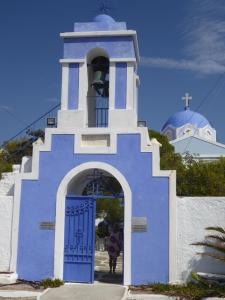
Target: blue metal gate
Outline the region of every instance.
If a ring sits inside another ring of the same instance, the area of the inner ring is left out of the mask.
[[[65,220],[64,251],[64,281],[78,282],[91,283],[94,281],[94,255],[95,247],[94,249],[95,239],[95,217],[96,203],[94,198],[88,197],[77,197],[68,196],[66,199]]]

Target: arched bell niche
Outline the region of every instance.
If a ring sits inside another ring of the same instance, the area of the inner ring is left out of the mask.
[[[107,53],[103,49],[99,48],[95,48],[90,51],[87,57],[88,82],[87,100],[88,120],[88,127],[108,127],[108,119],[109,97],[109,59]]]

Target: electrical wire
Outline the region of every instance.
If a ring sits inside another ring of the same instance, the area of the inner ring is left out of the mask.
[[[0,110],[4,111],[16,120],[24,125],[27,125],[25,122],[12,113],[7,107],[2,106],[1,105]]]
[[[0,148],[3,147],[4,147],[4,145],[13,140],[17,137],[22,133],[25,131],[27,131],[29,129],[38,122],[51,112],[53,111],[60,106],[60,103],[59,103],[53,107],[45,113],[43,114],[39,117],[29,124],[24,128],[10,138],[1,145]]]

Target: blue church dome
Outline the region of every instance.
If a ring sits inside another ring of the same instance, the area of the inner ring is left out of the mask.
[[[115,22],[115,20],[110,16],[106,14],[100,14],[96,16],[93,21],[96,22],[101,22],[108,23]]]
[[[182,127],[183,125],[188,124],[188,123],[193,125],[198,128],[202,128],[206,126],[206,125],[210,125],[211,126],[209,122],[204,116],[199,113],[186,109],[186,110],[178,112],[171,116],[164,125],[162,129],[163,130],[169,125],[170,125],[176,128]]]

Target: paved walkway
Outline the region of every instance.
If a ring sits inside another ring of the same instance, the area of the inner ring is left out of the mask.
[[[104,251],[95,251],[95,273],[94,275],[95,281],[107,283],[122,284],[123,282],[122,265],[123,257],[122,259],[122,254],[118,257],[116,270],[116,274],[109,274],[109,259],[108,252]]]
[[[80,284],[67,284],[63,286],[58,288],[50,289],[47,293],[42,296],[41,296],[40,300],[120,300],[122,299],[125,292],[125,287],[113,284],[96,284],[92,285]]]
[[[108,252],[106,251],[95,251],[95,271],[98,271],[109,272],[109,259]],[[118,256],[117,262],[116,273],[122,275],[122,271],[123,267],[122,268],[123,258],[123,254],[122,251],[119,257]]]

